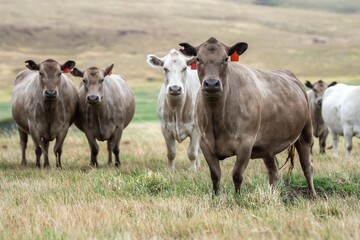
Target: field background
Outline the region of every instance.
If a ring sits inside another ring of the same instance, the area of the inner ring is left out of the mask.
[[[34,154],[31,140],[27,152],[29,167],[20,167],[20,149],[17,132],[0,130],[0,239],[219,239],[247,238],[254,239],[360,239],[360,160],[360,141],[355,139],[352,157],[345,158],[344,144],[341,137],[339,157],[335,157],[329,149],[326,156],[320,156],[316,140],[314,152],[315,186],[320,198],[312,202],[305,194],[305,181],[298,162],[291,178],[286,178],[286,169],[282,171],[283,179],[273,194],[268,189],[266,169],[260,159],[249,163],[240,196],[235,196],[230,175],[235,159],[231,158],[221,163],[223,171],[222,185],[223,191],[220,197],[212,199],[210,177],[204,158],[200,171],[196,173],[188,171],[189,162],[186,158],[187,141],[178,145],[177,172],[171,173],[166,170],[166,150],[155,111],[156,96],[162,81],[161,71],[149,67],[145,61],[148,54],[163,56],[172,48],[178,48],[178,43],[187,42],[198,45],[212,36],[229,45],[242,41],[249,43],[249,48],[240,60],[243,64],[266,70],[284,68],[294,72],[302,82],[322,79],[327,82],[336,81],[351,84],[360,84],[360,4],[355,0],[309,0],[301,1],[267,0],[129,1],[84,1],[0,0],[0,123],[11,120],[10,105],[11,93],[15,76],[24,67],[24,60],[32,59],[38,63],[50,57],[62,63],[69,59],[77,61],[77,68],[84,69],[91,66],[105,67],[114,62],[114,73],[122,74],[134,90],[137,104],[134,120],[125,131],[121,143],[122,167],[118,169],[106,165],[106,145],[100,142],[99,169],[89,167],[89,149],[84,135],[75,128],[71,128],[65,141],[62,170],[55,169],[54,155],[50,154],[51,170],[39,170],[34,167]],[[278,161],[283,164],[286,156],[281,154]],[[81,79],[72,78],[77,86]]]

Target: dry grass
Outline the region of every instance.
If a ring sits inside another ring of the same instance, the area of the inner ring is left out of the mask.
[[[55,239],[102,239],[106,238],[135,239],[172,239],[176,238],[207,239],[231,239],[235,238],[262,239],[358,239],[360,235],[359,203],[360,167],[359,156],[360,142],[355,140],[353,156],[347,159],[333,157],[330,150],[327,156],[319,156],[317,145],[315,149],[314,163],[316,188],[320,197],[314,201],[309,200],[303,193],[305,181],[297,161],[291,182],[281,181],[273,194],[269,191],[266,170],[261,160],[251,161],[245,173],[246,176],[240,196],[234,195],[233,186],[230,175],[234,162],[233,158],[221,162],[223,173],[222,185],[223,189],[221,196],[213,199],[211,195],[211,183],[208,168],[203,158],[201,169],[197,174],[187,170],[189,163],[186,157],[186,149],[188,142],[178,144],[177,169],[175,173],[167,172],[166,151],[158,122],[152,123],[132,123],[124,134],[121,145],[122,165],[120,169],[106,165],[106,145],[101,143],[99,157],[100,169],[94,169],[89,166],[89,151],[85,137],[77,129],[71,129],[65,142],[62,171],[54,168],[55,161],[52,153],[50,161],[53,167],[48,170],[39,170],[34,167],[34,156],[32,144],[28,147],[28,155],[30,166],[25,168],[20,166],[20,148],[18,144],[18,137],[14,132],[1,136],[0,165],[0,237],[6,239],[32,239],[36,238]],[[340,157],[345,155],[344,146],[340,147]],[[280,162],[284,162],[286,155],[280,155]],[[356,190],[346,190],[346,186],[352,187]],[[287,171],[283,171],[284,179]],[[325,184],[333,184],[330,188]]]

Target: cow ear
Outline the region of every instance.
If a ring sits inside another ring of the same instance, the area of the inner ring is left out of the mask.
[[[183,49],[179,49],[179,51],[183,54],[187,56],[195,56],[197,55],[197,51],[196,48],[187,43],[181,43],[179,44],[182,48],[183,46]]]
[[[31,70],[35,70],[38,71],[40,66],[38,65],[40,64],[36,64],[33,60],[27,60],[26,62],[25,60],[26,67]]]
[[[113,68],[114,64],[111,64],[111,65],[106,68],[105,68],[104,72],[104,76],[110,76],[112,73]]]
[[[70,60],[66,62],[62,65],[61,64],[61,69],[63,72],[64,73],[69,73],[71,69],[72,70],[75,67],[76,63],[75,61]]]
[[[311,82],[307,81],[305,82],[305,86],[311,89],[313,89],[313,86]]]
[[[162,59],[161,59],[154,55],[148,55],[147,58],[147,62],[150,66],[155,67],[161,67],[163,66],[163,62]]]
[[[71,75],[73,75],[75,77],[83,77],[84,75],[84,73],[75,67],[76,68],[74,68],[70,71]]]
[[[331,87],[337,84],[337,83],[338,82],[334,81],[327,86],[330,87]]]
[[[196,57],[191,57],[193,58],[188,59],[186,63],[187,63],[188,67],[189,66],[193,64],[196,63]]]
[[[247,49],[248,48],[248,44],[244,42],[241,42],[237,43],[231,47],[229,48],[228,52],[228,56],[231,56],[234,52],[238,52],[237,53],[239,56],[243,54]]]

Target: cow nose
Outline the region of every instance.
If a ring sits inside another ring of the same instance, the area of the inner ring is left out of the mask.
[[[56,90],[52,90],[46,89],[48,90],[45,90],[44,94],[46,99],[56,98],[57,96],[57,92]]]
[[[181,94],[181,90],[182,90],[181,86],[177,85],[173,85],[169,87],[169,94],[172,95],[176,95],[174,96],[179,95]]]
[[[204,81],[203,88],[204,91],[211,93],[219,92],[221,89],[221,84],[219,80],[213,79],[208,79]]]
[[[93,104],[95,104],[99,102],[99,97],[95,95],[89,95],[87,98],[88,103]]]

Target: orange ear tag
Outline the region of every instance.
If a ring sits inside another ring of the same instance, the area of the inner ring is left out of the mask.
[[[197,63],[195,62],[191,64],[191,70],[197,70]]]
[[[239,61],[239,56],[237,52],[235,51],[231,56],[231,61],[235,62],[233,61]]]
[[[69,73],[70,71],[70,70],[67,66],[65,69],[64,67],[63,73]]]

